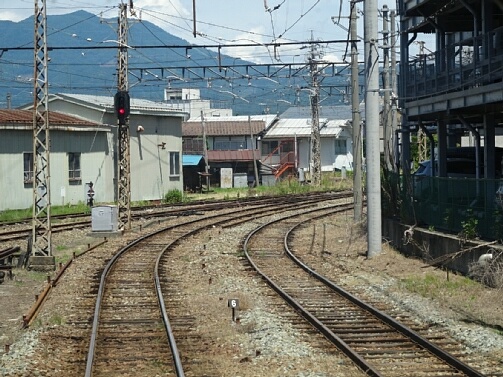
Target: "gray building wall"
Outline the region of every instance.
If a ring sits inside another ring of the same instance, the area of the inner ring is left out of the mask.
[[[112,133],[104,130],[75,131],[51,130],[50,175],[51,205],[75,204],[86,201],[85,182],[93,181],[96,194],[95,199],[100,202],[113,202],[113,186]],[[0,197],[0,210],[30,208],[33,204],[33,189],[31,184],[24,184],[24,163],[23,152],[33,153],[33,135],[31,129],[0,129],[0,189],[2,193]],[[81,183],[69,182],[68,161],[68,152],[81,153]]]
[[[182,147],[182,122],[184,118],[180,112],[175,112],[171,114],[167,111],[151,110],[132,107],[129,119],[130,139],[130,157],[131,201],[157,200],[162,199],[165,194],[172,190],[183,190]],[[94,122],[111,125],[114,134],[113,149],[116,154],[117,132],[117,118],[112,107],[105,108],[91,104],[76,103],[55,97],[50,103],[50,110],[81,117]],[[177,152],[179,156],[179,175],[170,174],[170,168],[172,164],[170,160],[170,152]],[[117,166],[114,165],[113,193],[115,194],[115,188],[117,176]],[[137,131],[139,126],[144,127],[142,132]],[[112,157],[116,162],[116,155],[112,153]],[[161,143],[165,143],[163,148]]]
[[[183,190],[182,147],[182,140],[181,119],[172,117],[146,116],[131,116],[130,127],[131,189],[131,201],[150,200],[156,200],[161,198],[168,192],[172,190]],[[175,167],[170,159],[170,152],[178,153],[178,168]],[[138,133],[137,129],[140,124],[144,130]]]

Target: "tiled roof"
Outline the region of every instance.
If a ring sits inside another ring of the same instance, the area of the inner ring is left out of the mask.
[[[265,129],[265,121],[251,121],[249,125],[249,121],[213,121],[211,122],[205,122],[206,136],[221,136],[244,135],[250,135],[250,132],[257,134]],[[202,136],[202,126],[201,122],[182,122],[182,136]]]
[[[33,123],[33,111],[29,110],[5,109],[0,109],[0,124],[17,124],[24,125]],[[49,124],[56,125],[74,125],[91,126],[95,126],[99,125],[99,124],[85,120],[72,116],[65,114],[52,111],[53,112],[49,112]]]
[[[253,153],[255,153],[255,160],[260,159],[260,150],[208,150],[208,161],[211,162],[241,161],[253,161]]]

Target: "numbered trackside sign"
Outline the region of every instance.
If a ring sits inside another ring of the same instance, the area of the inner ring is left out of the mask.
[[[237,299],[228,299],[228,307],[232,308],[233,309],[238,309],[239,307],[239,300]]]

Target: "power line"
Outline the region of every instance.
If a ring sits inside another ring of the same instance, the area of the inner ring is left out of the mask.
[[[311,41],[291,42],[254,43],[224,44],[195,45],[193,44],[187,45],[136,45],[128,46],[132,49],[156,49],[160,48],[183,49],[192,49],[201,48],[205,49],[216,48],[227,48],[250,47],[261,47],[259,46],[268,47],[295,46],[303,46],[322,43],[327,44],[338,43],[359,42],[359,40],[349,40],[345,39],[343,40]],[[48,50],[82,50],[105,49],[116,49],[116,46],[101,46],[48,46]],[[17,47],[0,47],[1,51],[33,50],[33,47],[27,46],[21,46]]]

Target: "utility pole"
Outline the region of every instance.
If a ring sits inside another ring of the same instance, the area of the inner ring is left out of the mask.
[[[390,66],[389,61],[389,21],[388,17],[389,11],[387,5],[383,5],[382,11],[383,21],[383,29],[382,33],[383,37],[383,54],[384,56],[382,73],[383,81],[383,109],[382,114],[384,157],[384,161],[387,171],[391,170],[393,166],[392,160],[393,148],[393,131],[391,127],[391,95],[390,74],[389,70]]]
[[[130,145],[129,114],[125,115],[124,121],[118,120],[118,173],[117,188],[119,229],[131,229],[131,214],[130,203],[131,199],[130,178]],[[117,87],[118,93],[126,93],[128,103],[129,101],[128,88],[128,52],[127,35],[128,31],[127,16],[127,4],[121,3],[119,8],[118,31],[118,83]],[[129,110],[129,102],[127,107]]]
[[[419,162],[427,159],[428,152],[427,143],[427,136],[423,129],[421,127],[417,133],[418,153]],[[426,59],[426,55],[424,49],[425,41],[418,41],[419,47],[419,55],[420,61],[422,65],[422,70],[424,71],[426,64],[425,65]]]
[[[250,135],[251,141],[253,163],[255,179],[255,187],[259,187],[259,177],[257,163],[255,156],[255,140],[251,124],[251,118],[252,117],[248,116],[248,122]]]
[[[365,76],[366,80],[365,95],[366,144],[367,200],[367,224],[368,234],[367,238],[368,244],[367,257],[370,258],[380,253],[381,249],[382,228],[381,221],[381,201],[380,158],[379,121],[379,75],[377,15],[377,0],[366,0],[364,3],[364,31],[365,53]]]
[[[393,152],[394,164],[394,169],[395,173],[399,173],[398,149],[398,136],[396,132],[398,128],[397,124],[398,110],[397,85],[396,64],[397,66],[396,57],[396,13],[393,9],[390,14],[391,32],[391,46],[390,50],[391,58],[391,66],[390,71],[391,87],[392,91],[391,96],[391,115],[392,119],[391,121],[392,133],[395,138],[395,144]]]
[[[51,201],[50,184],[50,146],[48,100],[48,69],[47,64],[48,60],[46,12],[46,0],[35,0],[34,61],[34,92],[33,115],[33,198],[32,225],[32,247],[30,259],[30,267],[46,269],[55,269],[55,259],[52,253]]]
[[[351,63],[352,111],[352,126],[353,170],[353,181],[354,203],[354,222],[360,222],[362,218],[363,207],[362,172],[362,143],[361,120],[359,106],[360,102],[359,95],[359,78],[358,59],[357,38],[357,9],[356,7],[357,1],[351,1],[350,28],[350,36],[352,41],[351,46]]]
[[[205,161],[205,176],[206,182],[207,192],[209,192],[209,173],[208,156],[207,141],[206,128],[204,114],[202,109],[201,111],[201,123],[202,127],[203,145],[203,150]]]
[[[311,181],[314,186],[321,186],[321,142],[319,126],[319,89],[317,64],[318,52],[315,45],[311,44],[311,53],[308,59],[309,61],[312,82],[312,86],[310,95],[311,111],[312,115],[311,136],[312,162],[313,170],[311,176]]]

